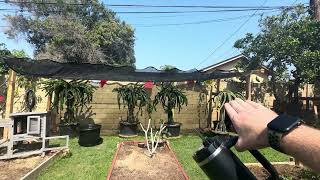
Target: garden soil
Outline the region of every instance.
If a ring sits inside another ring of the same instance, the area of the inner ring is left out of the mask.
[[[28,158],[21,158],[6,160],[0,160],[0,179],[3,180],[18,180],[28,173],[30,171],[40,164],[42,162],[49,158],[52,154],[49,154],[44,157],[41,157],[41,155],[26,157]]]
[[[320,175],[317,175],[317,174],[298,166],[288,165],[274,165],[278,172],[281,178],[282,177],[283,179],[298,180],[302,179],[311,180],[320,180]],[[258,180],[263,180],[268,179],[269,175],[269,174],[263,167],[253,166],[248,166],[251,172],[256,176]]]
[[[154,179],[161,180],[184,180],[185,178],[182,172],[179,168],[179,166],[176,162],[171,152],[166,146],[162,148],[157,148],[157,153],[151,158],[146,155],[146,149],[137,147],[137,145],[122,145],[118,153],[117,159],[113,170],[111,176],[110,180],[156,180]]]

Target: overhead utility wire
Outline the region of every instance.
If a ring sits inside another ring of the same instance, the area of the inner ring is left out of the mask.
[[[174,26],[189,25],[204,24],[216,22],[223,22],[236,20],[241,19],[252,16],[250,15],[246,15],[244,16],[233,17],[227,18],[213,19],[209,20],[197,21],[190,22],[176,23],[172,23],[154,24],[130,24],[133,25],[135,27],[152,27],[169,26]],[[262,15],[266,13],[258,13],[260,14],[255,14],[255,16]],[[269,13],[280,11],[278,10],[274,11],[266,12]]]
[[[12,1],[0,0],[1,3],[17,4],[49,4],[53,5],[58,4],[60,3],[52,2],[38,2],[24,1],[20,2],[16,1]],[[79,6],[80,4],[80,6],[84,5],[88,5],[84,3],[65,3],[63,4],[70,5],[75,5]]]
[[[248,23],[251,18],[259,11],[257,9],[252,15],[237,28],[233,33],[218,46],[208,55],[210,56],[208,56],[200,62],[197,66],[198,67],[206,61],[218,50],[228,41],[237,33],[239,32],[237,31],[240,31],[243,26]],[[263,5],[269,0],[265,0],[262,5]]]
[[[233,46],[229,49],[231,50],[229,50],[221,55],[216,59],[218,59],[222,58],[226,53],[228,53],[226,56],[224,57],[227,57],[234,54],[235,53],[237,49],[236,50]],[[299,0],[295,0],[291,6],[295,6],[295,3]],[[227,52],[231,51],[230,52],[232,51],[233,52],[231,53],[229,53]],[[260,14],[265,14],[263,13],[262,13]],[[234,50],[233,51],[232,50],[233,48]],[[305,4],[307,4],[306,2]]]
[[[244,9],[249,8],[247,9],[258,8],[265,8],[269,9],[280,8],[287,8],[291,6],[233,6],[213,5],[156,5],[136,4],[104,4],[104,5],[112,7],[136,7],[155,8],[219,8],[217,9],[222,8],[226,9],[229,8],[234,9],[241,8],[239,9]],[[44,4],[53,5],[58,4],[60,3],[54,2],[40,2],[24,1],[20,2],[16,1],[0,0],[0,2],[4,3],[19,4]],[[72,5],[77,6],[88,5],[88,3],[62,3],[65,5]]]
[[[156,24],[132,24],[133,26],[138,27],[150,27],[165,26],[169,26],[186,25],[203,24],[215,22],[219,22],[230,21],[240,19],[247,17],[249,16],[238,16],[240,17],[228,18],[214,19],[210,20],[198,21],[191,22],[177,23],[172,23]]]
[[[188,13],[207,13],[224,12],[242,12],[247,11],[270,10],[274,10],[272,9],[228,9],[226,10],[221,10],[197,11],[114,11],[115,13],[120,14],[171,14]],[[12,8],[14,9],[6,8],[0,8],[0,11],[9,11],[24,12],[28,12],[30,11],[26,9],[20,9]],[[60,11],[51,11],[54,12],[62,12]],[[31,11],[33,11],[34,10],[29,10]]]
[[[239,8],[241,9],[245,9],[250,8],[248,9],[255,8],[264,8],[268,9],[279,8],[286,8],[291,6],[228,6],[210,5],[202,5],[204,6],[198,5],[149,5],[133,4],[129,5],[113,4],[105,4],[106,6],[115,7],[135,7],[154,8],[205,8],[222,9],[229,9],[227,8],[235,9]]]
[[[241,19],[252,16],[250,15],[245,15],[247,16],[242,16],[226,18],[215,19],[200,21],[187,22],[181,23],[175,23],[157,24],[131,24],[132,26],[137,27],[151,27],[168,26],[174,26],[191,25],[204,24],[218,22],[223,22],[236,20]],[[255,16],[262,15],[266,13],[260,13],[259,14],[255,14]],[[271,13],[273,12],[280,11],[278,10],[274,11],[268,12],[267,13]],[[0,26],[1,27],[11,27],[9,26]]]

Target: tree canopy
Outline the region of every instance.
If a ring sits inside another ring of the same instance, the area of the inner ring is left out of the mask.
[[[3,75],[8,73],[9,69],[9,68],[5,62],[4,61],[0,61],[0,75]],[[6,47],[4,43],[0,43],[0,56],[9,55],[11,55],[11,53]]]
[[[61,62],[88,63],[102,63],[112,65],[134,65],[135,61],[134,52],[134,29],[129,25],[117,18],[114,12],[110,10],[97,0],[72,0],[64,1],[60,0],[50,1],[52,3],[44,3],[40,0],[31,0],[26,3],[22,0],[8,1],[28,13],[24,13],[13,15],[7,15],[6,18],[12,27],[5,32],[9,38],[16,38],[20,35],[24,36],[28,42],[34,46],[35,50],[34,54],[37,59],[50,59]]]
[[[283,97],[283,86],[288,83],[289,79],[293,79],[292,83],[297,87],[304,82],[313,82],[320,77],[320,23],[313,19],[309,14],[307,9],[301,6],[299,6],[294,9],[285,9],[278,15],[270,16],[262,18],[259,22],[259,24],[261,31],[255,35],[249,33],[243,38],[235,42],[235,47],[241,49],[243,54],[249,57],[247,61],[243,61],[240,67],[248,70],[253,69],[260,65],[267,65],[271,73],[271,85],[276,99]]]

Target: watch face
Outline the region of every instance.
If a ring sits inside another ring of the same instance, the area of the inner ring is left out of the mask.
[[[288,132],[293,128],[297,126],[299,124],[300,120],[299,118],[285,115],[279,115],[278,117],[273,120],[268,124],[268,128],[277,132],[279,132],[283,133]]]

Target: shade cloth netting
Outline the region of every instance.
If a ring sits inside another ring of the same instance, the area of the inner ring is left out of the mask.
[[[212,79],[228,78],[242,75],[238,72],[230,71],[218,71],[210,73],[199,71],[195,69],[187,71],[183,71],[178,69],[174,69],[167,71],[159,70],[153,67],[149,67],[144,69],[136,69],[130,66],[113,66],[101,64],[91,64],[87,63],[83,64],[69,63],[60,63],[55,61],[49,60],[34,60],[27,58],[21,58],[11,57],[5,56],[7,57],[0,57],[0,60],[2,60],[12,69],[16,72],[22,75],[47,78],[68,79],[98,80],[105,79],[116,81],[125,81],[142,82],[149,81],[162,82],[177,81],[175,82],[193,80],[202,81]]]

